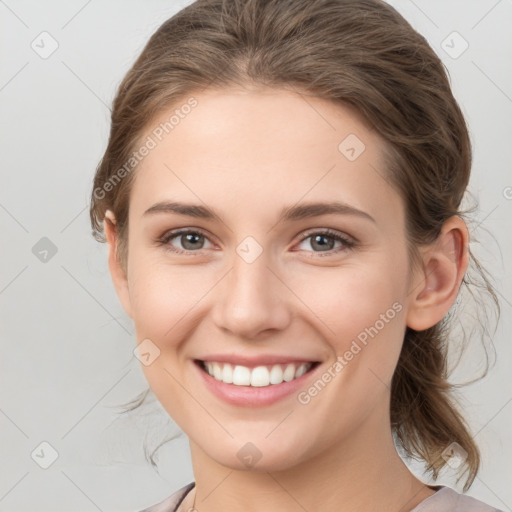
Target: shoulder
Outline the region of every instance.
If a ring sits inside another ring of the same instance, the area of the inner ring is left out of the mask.
[[[446,486],[436,486],[438,490],[415,507],[411,512],[503,512],[475,498],[462,494],[451,488]]]
[[[164,500],[139,512],[174,512],[185,497],[188,492],[195,486],[195,481],[181,488],[175,492],[170,496]]]
[[[503,512],[475,498],[462,494],[447,486],[436,486],[438,490],[435,494],[431,495],[414,508],[411,512]],[[179,505],[190,490],[195,486],[195,481],[181,488],[164,500],[139,512],[174,512]]]

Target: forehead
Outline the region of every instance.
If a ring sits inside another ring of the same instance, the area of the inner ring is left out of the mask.
[[[352,106],[338,104],[319,98],[281,89],[262,88],[256,89],[231,88],[203,91],[183,99],[157,116],[145,131],[157,139],[158,145],[166,147],[181,146],[183,151],[191,148],[191,137],[195,146],[211,151],[215,149],[217,155],[230,158],[241,154],[245,157],[270,158],[274,161],[283,158],[283,151],[293,148],[293,155],[287,155],[298,159],[302,156],[317,157],[319,153],[324,153],[326,158],[339,153],[338,145],[350,134],[357,136],[370,153],[377,152],[382,141]],[[190,98],[194,98],[195,107],[189,109]]]
[[[385,208],[390,215],[398,215],[402,212],[399,197],[386,181],[382,158],[383,140],[352,107],[289,91],[272,89],[233,89],[209,90],[190,95],[194,103],[185,99],[162,112],[148,126],[142,140],[152,139],[153,147],[137,167],[130,208],[141,214],[155,202],[179,198],[185,201],[210,203],[219,209],[237,206],[239,214],[246,208],[248,214],[262,213],[262,207],[280,211],[283,204],[305,200],[342,200],[371,213],[377,208]],[[188,104],[195,104],[193,108],[180,108]]]

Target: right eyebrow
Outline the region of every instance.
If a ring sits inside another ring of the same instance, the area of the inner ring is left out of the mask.
[[[207,207],[206,206],[191,204],[164,201],[155,204],[145,211],[143,215],[144,216],[157,213],[175,213],[177,214],[200,218],[211,219],[217,217],[214,211]]]

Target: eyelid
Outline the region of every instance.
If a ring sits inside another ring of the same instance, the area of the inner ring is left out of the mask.
[[[311,228],[302,234],[300,240],[301,242],[306,239],[315,234],[321,234],[328,235],[335,238],[339,238],[344,240],[350,242],[356,243],[358,241],[355,238],[343,232],[335,230],[331,228]]]

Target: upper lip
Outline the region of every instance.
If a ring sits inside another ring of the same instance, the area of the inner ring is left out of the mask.
[[[253,356],[229,354],[212,354],[197,358],[197,360],[211,362],[221,362],[228,363],[232,365],[239,365],[253,368],[251,367],[288,363],[302,363],[317,362],[319,361],[311,357],[310,359],[302,357],[289,355],[265,355]]]

